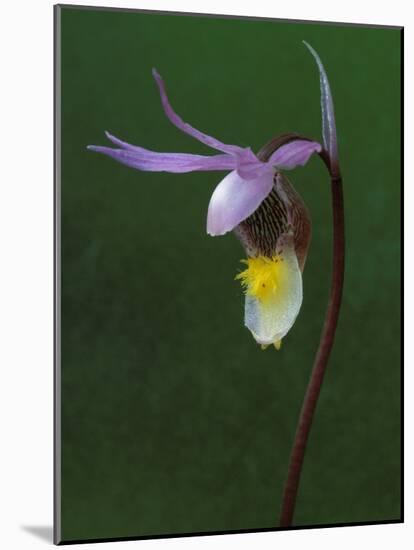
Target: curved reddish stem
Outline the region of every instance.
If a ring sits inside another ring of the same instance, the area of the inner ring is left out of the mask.
[[[331,180],[333,223],[333,264],[331,290],[327,311],[318,349],[301,410],[293,447],[291,454],[287,480],[285,485],[281,510],[280,527],[289,527],[292,523],[305,453],[311,426],[330,354],[334,341],[335,333],[341,305],[344,275],[345,240],[344,227],[344,213],[342,180],[337,162],[331,164],[329,156],[325,150],[320,155],[330,172]]]

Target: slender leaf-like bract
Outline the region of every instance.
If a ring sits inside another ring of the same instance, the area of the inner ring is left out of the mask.
[[[332,163],[336,165],[338,161],[337,140],[336,127],[333,102],[329,83],[326,72],[319,56],[312,46],[305,41],[302,41],[309,50],[315,59],[319,69],[320,77],[321,104],[322,116],[322,129],[324,146],[328,153]]]

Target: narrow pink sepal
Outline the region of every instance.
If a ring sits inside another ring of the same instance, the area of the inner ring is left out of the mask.
[[[167,153],[155,152],[138,146],[132,145],[117,138],[106,132],[107,138],[120,148],[90,145],[87,149],[104,154],[128,166],[139,170],[146,171],[181,173],[196,171],[209,171],[232,170],[236,168],[237,164],[236,157],[228,154],[221,154],[208,156],[183,153]]]
[[[296,167],[305,165],[308,161],[312,154],[320,152],[322,148],[319,143],[307,140],[298,139],[281,146],[270,157],[268,162],[280,169],[290,170]]]
[[[237,154],[241,153],[243,149],[238,146],[225,144],[218,140],[196,129],[189,124],[183,121],[181,117],[175,113],[168,99],[164,82],[162,78],[154,67],[152,71],[153,76],[158,86],[164,111],[167,117],[177,128],[198,140],[199,141],[212,148],[231,154]]]

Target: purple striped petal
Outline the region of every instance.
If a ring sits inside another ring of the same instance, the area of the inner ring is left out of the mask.
[[[213,236],[223,235],[235,227],[254,212],[271,191],[273,186],[273,170],[268,167],[267,171],[255,179],[249,180],[245,180],[240,177],[236,171],[230,172],[216,187],[210,200],[207,219],[207,232]]]
[[[271,156],[268,162],[278,168],[288,170],[292,169],[299,165],[302,166],[306,164],[313,153],[319,153],[322,148],[320,144],[316,142],[298,139],[290,142],[277,149]]]
[[[163,153],[155,152],[123,142],[107,133],[108,138],[114,143],[122,147],[121,149],[117,149],[109,147],[91,145],[87,147],[90,150],[104,154],[113,158],[119,162],[133,168],[145,171],[154,171],[159,172],[164,171],[174,173],[182,173],[196,171],[233,170],[236,166],[236,158],[230,155],[223,154],[208,156],[180,153]]]
[[[244,149],[238,146],[225,144],[216,139],[201,132],[182,120],[174,111],[169,102],[166,92],[165,85],[162,78],[154,67],[152,71],[153,76],[158,85],[162,104],[164,111],[169,120],[180,130],[190,135],[199,141],[212,148],[231,154],[240,154]]]
[[[334,112],[333,101],[329,83],[326,72],[318,54],[305,40],[303,42],[315,59],[319,69],[320,77],[321,102],[322,118],[322,127],[324,146],[328,152],[331,159],[335,164],[338,159],[336,126]]]

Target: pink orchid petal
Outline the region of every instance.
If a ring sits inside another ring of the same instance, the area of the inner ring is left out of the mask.
[[[134,168],[151,171],[186,172],[196,170],[232,170],[236,168],[240,177],[245,180],[252,180],[269,171],[269,166],[257,158],[250,148],[244,148],[234,145],[225,144],[216,139],[197,130],[185,122],[175,113],[170,104],[167,96],[164,83],[157,71],[153,68],[153,75],[159,87],[162,104],[166,115],[173,124],[181,130],[207,145],[224,152],[227,154],[208,157],[208,156],[172,153],[157,153],[138,146],[127,143],[106,132],[107,138],[120,148],[120,150],[97,146],[90,146],[89,149],[108,155],[125,164]]]
[[[201,132],[182,120],[174,111],[169,102],[166,92],[165,85],[162,78],[154,67],[152,71],[153,76],[158,85],[162,104],[164,111],[169,120],[180,130],[190,135],[199,141],[212,148],[231,154],[240,154],[244,149],[238,146],[225,144],[216,139]]]
[[[261,175],[270,171],[271,171],[271,164],[267,162],[263,162],[258,159],[256,155],[252,152],[250,148],[245,148],[237,157],[237,172],[243,180],[250,180],[255,179]]]
[[[268,162],[280,169],[290,170],[299,165],[302,166],[306,164],[313,153],[319,153],[322,148],[319,143],[311,141],[298,139],[290,142],[277,149],[270,157]]]
[[[303,42],[313,56],[318,66],[320,77],[321,103],[322,117],[322,127],[324,146],[326,150],[327,150],[332,161],[336,162],[338,160],[336,127],[333,102],[332,96],[329,83],[326,72],[318,54],[305,40]]]
[[[216,187],[210,200],[207,219],[207,232],[213,236],[222,235],[233,229],[240,223],[254,212],[271,191],[273,186],[273,171],[269,166],[267,171],[255,179],[251,180],[245,180],[240,177],[236,171],[230,172]]]
[[[140,146],[139,146],[131,144],[127,142],[123,141],[109,133],[108,131],[105,131],[105,134],[108,139],[114,144],[118,146],[123,149],[139,152],[146,153],[150,151]]]
[[[223,154],[208,156],[179,153],[161,153],[152,151],[126,143],[107,133],[108,138],[114,143],[122,147],[121,149],[117,149],[109,147],[90,145],[87,149],[104,154],[113,158],[119,162],[133,168],[145,171],[164,171],[174,173],[180,173],[196,171],[233,170],[236,166],[236,158],[227,154]]]
[[[223,162],[226,156],[228,159],[228,169],[231,170],[237,167],[237,171],[242,179],[253,179],[261,175],[264,171],[268,171],[268,166],[257,158],[250,148],[244,148],[238,156],[227,155],[223,155]],[[112,135],[107,130],[104,135],[113,143],[124,149],[137,152],[143,155],[150,153],[147,149],[127,143]],[[198,158],[203,159],[214,158],[220,161],[220,155],[213,157],[206,157],[198,155],[191,155],[194,159]],[[156,155],[160,155],[160,153],[151,152]],[[154,161],[156,160],[154,156]]]

